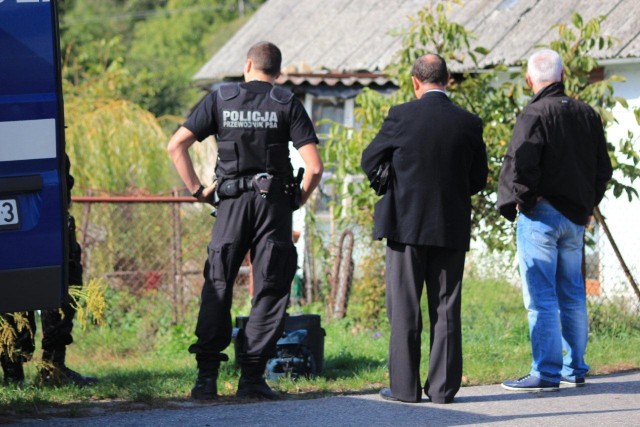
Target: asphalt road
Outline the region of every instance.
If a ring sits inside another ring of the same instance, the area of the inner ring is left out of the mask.
[[[23,419],[10,425],[31,426],[147,426],[151,427],[166,426],[288,426],[453,426],[476,425],[509,426],[640,426],[640,371],[587,378],[587,386],[580,388],[563,388],[558,392],[531,393],[509,392],[496,385],[466,387],[462,388],[453,404],[441,405],[431,403],[425,398],[418,405],[383,401],[377,394],[345,395],[314,399],[291,398],[275,402],[235,403],[234,399],[215,403],[167,402],[167,409],[133,410],[121,412],[110,410],[94,411],[92,416],[73,418]]]

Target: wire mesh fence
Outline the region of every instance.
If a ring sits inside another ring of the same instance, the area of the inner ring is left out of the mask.
[[[83,263],[85,279],[100,278],[105,280],[109,288],[117,290],[124,289],[135,294],[158,291],[172,301],[174,323],[180,322],[187,307],[199,298],[203,281],[203,269],[207,254],[207,248],[214,219],[211,215],[212,208],[186,197],[75,197],[71,211],[76,218],[78,240],[83,249]],[[245,260],[236,281],[235,292],[247,292],[249,284],[249,273],[248,260]]]
[[[637,235],[633,232],[635,225],[635,219],[630,216],[623,216],[622,220],[612,224],[600,211],[596,209],[596,221],[591,233],[593,243],[585,248],[585,274],[587,294],[594,302],[612,302],[622,310],[636,313],[640,313],[640,291],[638,287],[638,280],[640,276],[640,243],[637,239]],[[615,226],[618,230],[618,237],[614,232],[610,225]]]
[[[594,220],[586,230],[583,263],[583,274],[585,281],[585,289],[589,302],[593,305],[610,305],[624,312],[631,314],[640,313],[640,292],[637,287],[640,276],[640,243],[633,232],[636,222],[632,213],[615,216],[615,227],[610,226],[606,213],[597,210]],[[477,277],[504,280],[518,287],[522,284],[515,254],[489,251],[482,244],[472,247],[467,259],[467,272]]]
[[[203,281],[202,275],[213,220],[210,206],[196,203],[189,197],[114,197],[107,198],[75,197],[72,209],[78,228],[78,240],[83,248],[83,262],[86,280],[102,277],[111,289],[125,289],[133,293],[160,292],[171,300],[174,311],[173,316],[175,322],[181,322],[188,305],[198,301]],[[633,288],[632,280],[638,280],[640,265],[638,257],[640,247],[631,250],[627,247],[616,256],[615,240],[610,239],[605,230],[606,221],[602,218],[589,232],[587,238],[589,243],[585,248],[585,286],[590,301],[595,304],[613,304],[618,309],[635,313],[640,312],[640,297]],[[516,262],[510,254],[492,253],[482,248],[474,248],[469,254],[467,264],[468,272],[480,278],[505,280],[519,287],[520,280]],[[236,296],[241,298],[250,295],[250,263],[245,259],[235,286]],[[354,277],[360,277],[358,260],[365,257],[361,254],[355,257]],[[626,259],[626,271],[620,261]],[[305,250],[307,256],[314,256]],[[308,235],[314,230],[307,230]]]

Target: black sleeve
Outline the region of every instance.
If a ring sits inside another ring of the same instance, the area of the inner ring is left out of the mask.
[[[318,143],[319,141],[312,122],[302,104],[295,96],[292,101],[290,120],[290,130],[289,128],[290,139],[293,143],[293,146],[297,149],[309,143]]]
[[[370,181],[374,175],[377,168],[383,161],[391,159],[393,152],[393,142],[400,129],[399,120],[397,116],[395,107],[392,107],[384,121],[380,130],[372,142],[364,149],[361,159],[361,166]]]
[[[535,205],[536,201],[538,188],[541,177],[540,161],[544,142],[543,129],[538,116],[523,114],[516,121],[512,138],[509,144],[504,160],[499,179],[498,198],[498,208],[503,216],[512,221],[516,218],[516,205],[520,204],[525,210]]]
[[[192,112],[186,121],[183,126],[192,132],[197,137],[198,141],[202,141],[209,136],[217,134],[218,130],[218,125],[216,121],[216,102],[217,92],[213,92],[205,96]]]
[[[594,207],[598,205],[604,196],[608,182],[612,176],[612,167],[610,158],[608,153],[606,139],[604,134],[604,130],[602,123],[598,115],[595,131],[597,140],[597,167],[595,189],[595,200]]]
[[[470,172],[470,194],[473,195],[485,188],[487,182],[488,172],[488,164],[487,159],[486,146],[483,140],[483,127],[481,119],[476,118],[472,128],[473,146],[474,152]]]

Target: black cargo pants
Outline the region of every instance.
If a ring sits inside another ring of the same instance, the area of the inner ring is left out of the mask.
[[[61,309],[42,310],[41,317],[43,334],[42,345],[43,351],[51,352],[63,349],[73,342],[72,332],[73,326],[73,321],[76,311],[68,294]],[[75,219],[69,214],[68,218],[69,244],[69,258],[68,263],[69,285],[74,286],[83,286],[83,270],[81,262],[81,248],[77,241]],[[23,330],[16,333],[15,350],[22,360],[29,360],[35,350],[35,335],[36,329],[35,312],[26,312],[31,331]],[[15,328],[13,318],[6,316],[5,319]]]
[[[208,249],[208,257],[204,269],[204,283],[201,296],[201,304],[196,329],[197,342],[189,347],[189,352],[196,354],[199,370],[217,369],[220,361],[229,360],[222,352],[231,343],[232,327],[231,310],[233,286],[243,259],[249,250],[252,263],[254,291],[249,319],[243,332],[241,347],[246,351],[239,361],[242,365],[261,365],[275,355],[275,346],[284,329],[284,319],[297,262],[297,255],[292,239],[292,217],[291,198],[274,182],[267,198],[263,198],[255,191],[242,192],[239,197],[221,200]]]

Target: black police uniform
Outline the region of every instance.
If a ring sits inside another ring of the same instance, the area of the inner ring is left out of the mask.
[[[216,168],[219,202],[216,220],[208,249],[208,259],[205,265],[201,305],[196,328],[197,342],[189,347],[189,351],[195,354],[200,374],[217,375],[219,363],[229,359],[222,351],[231,343],[232,321],[230,312],[234,282],[245,255],[249,250],[253,267],[254,289],[251,312],[242,337],[245,353],[238,356],[243,375],[262,375],[267,360],[275,354],[275,343],[283,332],[285,311],[288,303],[291,284],[296,269],[297,255],[292,240],[292,196],[289,190],[294,178],[287,149],[290,140],[297,149],[308,143],[318,143],[312,123],[302,105],[291,92],[262,81],[252,81],[247,83],[226,85],[208,95],[196,108],[183,126],[193,132],[200,141],[211,135],[215,135],[218,143],[218,158]],[[256,175],[262,179],[256,182]]]
[[[57,384],[65,382],[70,382],[80,385],[84,385],[96,382],[96,378],[83,376],[65,366],[66,346],[73,342],[72,332],[73,326],[73,320],[76,310],[68,294],[61,309],[44,310],[40,313],[43,331],[42,336],[43,361],[50,363],[57,370],[45,369],[41,370],[41,380],[45,383]],[[17,332],[15,343],[15,355],[11,358],[3,353],[0,358],[5,377],[5,382],[14,381],[22,381],[24,377],[22,366],[23,361],[30,360],[35,350],[35,337],[36,325],[34,311],[26,312],[31,331],[23,330]],[[81,262],[81,248],[77,241],[75,220],[73,216],[68,213],[68,284],[75,286],[83,286],[83,268]],[[71,204],[71,190],[74,185],[74,179],[70,172],[70,163],[67,155],[66,160],[67,201]],[[5,319],[15,328],[13,318],[6,315]]]

